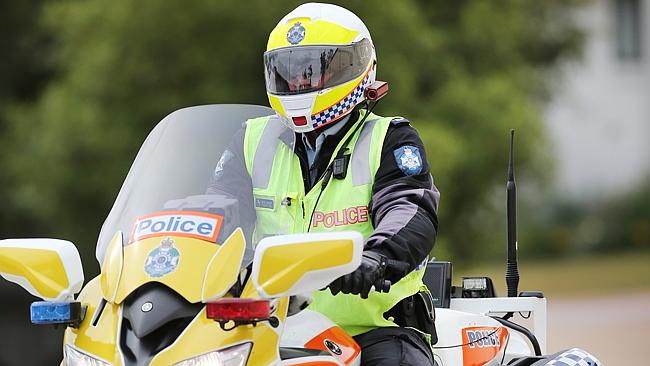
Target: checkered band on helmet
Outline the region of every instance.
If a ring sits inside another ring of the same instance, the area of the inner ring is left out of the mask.
[[[358,84],[356,88],[339,102],[329,107],[322,111],[311,116],[312,126],[315,129],[335,120],[348,112],[364,98],[364,94],[365,88],[368,84],[370,77],[368,72],[363,80]]]
[[[602,364],[599,360],[592,355],[582,350],[577,348],[573,348],[562,353],[545,365],[550,366],[601,366]]]

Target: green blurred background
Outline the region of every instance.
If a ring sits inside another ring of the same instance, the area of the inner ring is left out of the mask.
[[[142,140],[158,121],[175,109],[198,104],[225,103],[267,104],[261,63],[267,36],[280,18],[302,2],[296,1],[69,1],[1,1],[0,6],[0,205],[0,238],[51,237],[73,240],[82,255],[87,280],[99,273],[93,250],[99,231]],[[650,251],[650,178],[639,179],[612,194],[576,198],[563,193],[555,173],[557,158],[544,121],[544,112],[564,74],[560,72],[562,64],[583,62],[587,34],[573,16],[591,3],[584,1],[466,1],[403,0],[399,1],[336,1],[361,16],[371,31],[378,55],[378,79],[390,82],[390,93],[375,110],[382,115],[402,115],[410,119],[424,139],[435,182],[441,192],[440,234],[433,254],[440,259],[451,260],[464,271],[489,263],[505,261],[505,186],[509,129],[516,129],[516,169],[519,191],[519,226],[520,258],[540,263],[594,256],[598,258],[620,252],[643,253]],[[12,365],[17,360],[36,365],[60,358],[60,332],[28,325],[29,296],[3,281],[0,291],[7,310],[0,320],[0,364]],[[29,352],[37,341],[41,352]]]

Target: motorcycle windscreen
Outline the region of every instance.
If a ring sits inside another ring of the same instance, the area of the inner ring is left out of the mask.
[[[243,156],[244,131],[242,126],[247,119],[274,114],[271,109],[259,106],[235,105],[210,105],[182,109],[172,113],[160,122],[149,135],[142,146],[130,170],[100,233],[96,251],[97,258],[101,265],[106,295],[117,302],[144,283],[155,281],[164,283],[193,303],[217,296],[223,284],[214,284],[212,277],[220,278],[225,283],[234,281],[239,270],[252,262],[254,252],[251,238],[256,218],[250,177]],[[229,249],[223,251],[228,238],[232,238]],[[222,270],[213,269],[216,264],[222,266]],[[293,149],[293,138],[289,143]]]

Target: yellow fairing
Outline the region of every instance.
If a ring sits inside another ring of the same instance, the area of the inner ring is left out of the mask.
[[[201,298],[203,302],[220,298],[231,288],[240,271],[239,263],[242,263],[245,247],[245,238],[242,230],[238,228],[233,233],[213,256],[206,269],[204,278]]]
[[[354,252],[354,248],[351,240],[329,240],[321,242],[312,242],[287,246],[270,247],[265,251],[260,265],[259,284],[269,296],[275,296],[286,292],[292,287],[308,272],[340,266],[351,263]]]
[[[359,34],[359,31],[352,30],[333,23],[322,20],[317,20],[313,22],[308,18],[297,18],[290,20],[284,24],[279,24],[271,33],[267,45],[267,51],[283,47],[293,46],[287,39],[287,34],[290,28],[298,22],[305,28],[305,38],[297,45],[320,45],[325,44],[332,45],[351,44]]]
[[[116,291],[119,284],[120,276],[122,272],[123,264],[123,259],[122,232],[118,231],[111,241],[107,249],[101,268],[101,273],[100,277],[101,281],[101,288],[104,299],[105,299],[111,303],[115,302]]]
[[[205,298],[212,298],[223,295],[235,282],[239,271],[244,250],[244,238],[239,229],[222,246],[197,239],[185,237],[170,237],[174,242],[174,247],[179,253],[178,264],[173,271],[158,277],[153,277],[145,271],[145,265],[152,252],[161,246],[161,241],[167,237],[158,237],[148,238],[123,247],[123,265],[114,299],[115,303],[120,304],[134,290],[148,282],[160,282],[175,290],[188,301],[192,303],[200,302]],[[221,266],[218,270],[219,275],[215,274],[217,270],[211,263]],[[223,254],[226,258],[218,259]]]
[[[121,316],[121,308],[119,305],[107,303],[102,312],[101,316],[95,326],[91,325],[92,319],[96,318],[99,303],[102,296],[100,282],[100,278],[96,277],[88,283],[80,294],[77,300],[87,307],[85,319],[77,329],[70,327],[66,329],[64,340],[65,344],[70,344],[83,352],[89,353],[96,357],[102,359],[112,365],[122,365],[121,358],[116,347],[118,326],[119,320]]]
[[[145,272],[145,265],[150,254],[161,245],[161,241],[165,237],[152,237],[124,246],[124,265],[114,300],[118,305],[133,291],[148,282],[160,282],[173,289],[190,302],[195,303],[201,300],[202,281],[205,269],[209,261],[216,252],[220,246],[197,239],[181,237],[173,237],[175,242],[174,246],[180,253],[179,263],[175,271],[159,277],[153,277]]]
[[[69,287],[69,283],[64,266],[59,255],[56,251],[52,250],[29,248],[0,248],[0,273],[23,278],[44,298],[55,298]]]
[[[248,362],[249,365],[268,365],[277,362],[279,342],[279,333],[266,322],[259,323],[255,326],[241,326],[229,331],[222,330],[216,322],[206,318],[204,308],[192,321],[175,342],[152,359],[150,366],[168,366],[210,352],[226,348],[233,345],[245,343],[253,343]],[[118,340],[119,319],[121,318],[121,305],[111,304],[106,304],[97,324],[93,326],[91,322],[95,315],[101,296],[100,282],[98,277],[89,282],[79,296],[78,301],[88,306],[85,320],[78,329],[72,328],[67,328],[64,339],[65,343],[115,366],[122,366],[122,357],[117,346]],[[282,329],[286,316],[288,305],[288,298],[278,299],[274,316],[278,317],[281,323],[277,329]]]
[[[251,353],[247,365],[265,365],[274,364],[278,361],[279,333],[266,322],[258,323],[254,328],[252,325],[240,326],[230,331],[223,331],[217,323],[207,318],[203,309],[174,344],[153,358],[150,366],[167,366],[210,352],[226,348],[233,345],[248,343],[252,343]],[[284,298],[278,303],[276,315],[282,323],[285,321],[288,304],[288,298]],[[282,325],[277,328],[282,330]]]

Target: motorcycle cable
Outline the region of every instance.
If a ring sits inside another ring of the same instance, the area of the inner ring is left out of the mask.
[[[532,345],[536,356],[542,356],[541,348],[537,339],[535,335],[531,331],[524,327],[520,325],[510,321],[503,318],[494,316],[495,317],[491,317],[496,320],[502,324],[506,327],[510,328],[524,335],[528,338]]]
[[[467,343],[457,345],[447,346],[431,347],[434,349],[448,349],[460,347],[467,346],[474,344],[480,341],[488,338],[496,333],[500,328],[498,328],[493,331],[478,339],[471,341]]]
[[[336,157],[323,173],[321,177],[323,181],[321,185],[321,189],[314,205],[314,208],[310,216],[309,225],[306,232],[310,232],[312,224],[313,216],[313,212],[316,208],[323,192],[327,186],[332,176],[334,168],[336,162],[344,158],[344,153],[348,150],[347,146],[358,131],[364,124],[367,118],[372,112],[380,100],[376,100],[370,107],[368,102],[366,100],[365,105],[366,113],[362,119],[357,125],[352,133],[348,137],[337,152]],[[343,165],[347,168],[346,164]]]

